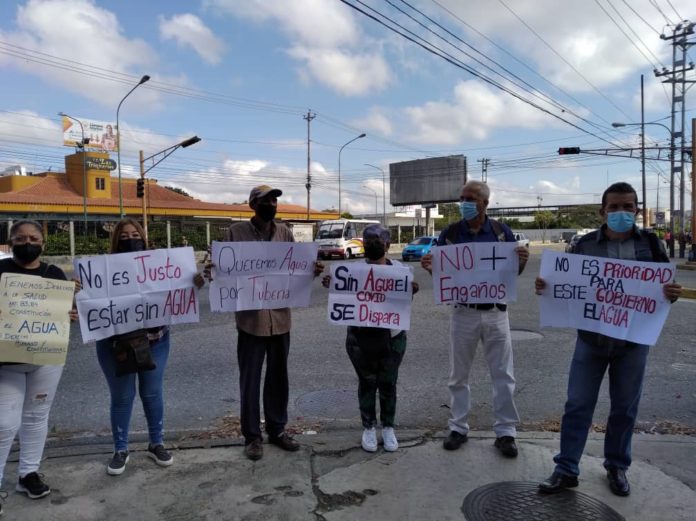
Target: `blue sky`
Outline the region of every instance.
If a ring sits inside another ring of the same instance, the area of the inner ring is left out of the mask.
[[[587,133],[520,101],[387,29],[339,0],[223,0],[181,1],[5,0],[0,3],[0,70],[3,86],[0,107],[0,168],[21,163],[31,171],[62,170],[64,154],[58,111],[98,121],[114,121],[118,102],[144,73],[153,78],[126,99],[120,112],[123,174],[136,175],[138,149],[148,156],[194,134],[204,138],[200,144],[178,151],[147,175],[211,202],[242,202],[255,184],[268,183],[284,189],[283,201],[306,204],[307,125],[302,116],[310,110],[317,115],[311,124],[312,208],[338,207],[338,154],[340,147],[364,131],[368,135],[344,148],[341,156],[342,208],[356,214],[374,211],[376,192],[381,211],[382,174],[368,163],[387,170],[391,162],[454,154],[468,156],[470,178],[480,178],[480,158],[490,158],[491,205],[552,204],[595,202],[609,181],[626,180],[640,187],[640,161],[607,157],[555,155],[559,145],[597,149],[638,144],[638,128],[611,129],[611,122],[640,122],[640,74],[645,75],[646,119],[669,125],[669,97],[652,68],[671,65],[671,48],[658,34],[684,18],[696,22],[696,2],[689,0],[494,0],[484,3],[472,0],[346,0],[366,11],[381,13],[476,70],[494,76],[484,66],[461,53],[462,48],[505,76],[495,76],[500,83],[551,112],[583,128]],[[655,207],[661,167],[660,208],[667,202],[668,164],[648,164],[648,205]],[[663,127],[651,126],[646,129],[646,143],[666,145],[668,134]],[[696,91],[687,95],[687,121],[696,116]],[[510,72],[525,82],[527,92],[511,83]],[[424,22],[427,30],[397,8]],[[696,49],[691,49],[690,60],[696,61]],[[427,29],[446,37],[448,44]]]

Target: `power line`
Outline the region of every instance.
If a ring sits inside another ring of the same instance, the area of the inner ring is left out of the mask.
[[[536,31],[502,0],[497,0],[511,13],[550,50],[557,56],[581,78],[598,94],[613,106],[627,118],[632,118],[626,112],[602,92],[591,82],[576,68],[547,42]]]

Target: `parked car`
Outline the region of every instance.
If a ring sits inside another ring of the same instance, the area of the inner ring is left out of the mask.
[[[528,248],[530,244],[530,240],[528,239],[524,233],[518,232],[516,232],[512,235],[514,235],[515,239],[518,243],[519,246],[523,246]]]
[[[437,244],[438,236],[423,236],[417,238],[408,244],[402,251],[402,257],[403,261],[418,260],[422,258],[422,256],[430,252],[432,247]]]
[[[584,234],[576,234],[571,237],[571,238],[566,245],[565,250],[566,253],[573,253],[577,244],[579,240]]]

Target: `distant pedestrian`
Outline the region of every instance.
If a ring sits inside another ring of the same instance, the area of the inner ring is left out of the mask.
[[[381,431],[385,451],[392,452],[398,450],[398,441],[394,430],[396,409],[398,371],[406,349],[407,337],[405,330],[370,327],[347,326],[346,350],[358,377],[358,399],[363,431],[361,446],[367,452],[377,452],[378,444],[376,429],[377,421],[376,411],[377,393],[379,392]],[[390,244],[390,231],[379,224],[371,224],[363,230],[363,239],[365,260],[368,264],[385,265],[401,265],[399,261],[388,259],[387,254]],[[330,287],[330,276],[326,275],[321,282],[325,287]],[[416,294],[419,288],[417,282],[412,282],[412,293]]]
[[[49,414],[63,370],[63,365],[39,365],[4,362],[0,359],[0,486],[2,482],[5,465],[15,436],[19,432],[19,458],[17,491],[25,494],[32,499],[38,499],[49,495],[51,490],[38,472],[48,431]],[[48,279],[66,280],[65,274],[59,267],[41,261],[40,257],[44,247],[43,229],[38,222],[27,220],[21,220],[14,223],[10,230],[8,243],[12,252],[12,257],[0,260],[0,275],[7,273],[31,275]],[[77,320],[77,313],[74,309],[70,314],[71,321]],[[2,504],[0,504],[0,516],[2,513]]]
[[[450,322],[450,376],[448,385],[451,397],[451,417],[449,421],[450,431],[442,446],[447,450],[456,450],[466,441],[469,429],[468,419],[471,403],[469,377],[479,341],[481,341],[493,384],[493,407],[495,418],[493,429],[496,435],[495,446],[505,457],[517,457],[518,451],[515,440],[519,417],[514,401],[515,382],[512,346],[507,305],[503,303],[491,303],[471,304],[462,302],[453,305]],[[438,246],[474,242],[517,242],[510,228],[503,223],[489,218],[486,213],[489,202],[490,191],[487,184],[479,181],[469,181],[463,186],[460,196],[460,210],[462,219],[444,229],[438,239]],[[519,245],[515,250],[519,259],[519,275],[523,271],[529,256],[529,249]],[[421,266],[430,273],[432,268],[432,254],[426,254],[421,261]]]
[[[631,463],[631,442],[641,396],[649,346],[619,339],[588,331],[578,330],[575,350],[571,363],[567,391],[567,399],[561,426],[560,452],[554,457],[555,469],[549,478],[538,485],[541,493],[555,493],[578,485],[579,465],[585,446],[604,373],[609,373],[610,412],[607,422],[604,446],[604,464],[610,489],[617,496],[629,496],[631,487],[625,474]],[[589,233],[580,239],[574,253],[591,256],[653,262],[670,262],[661,243],[653,233],[638,229],[634,222],[638,211],[638,196],[630,184],[621,182],[610,185],[604,192],[600,214],[604,221],[600,229]],[[681,294],[681,286],[671,282],[663,286],[664,297],[674,303]],[[542,294],[546,287],[544,279],[537,277],[535,283],[536,294]]]

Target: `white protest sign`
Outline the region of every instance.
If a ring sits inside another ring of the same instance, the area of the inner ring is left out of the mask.
[[[75,283],[71,281],[48,279],[35,276],[10,273],[3,273],[0,278],[0,362],[11,362],[41,365],[64,365],[68,347],[70,326],[69,311],[72,307]]]
[[[315,243],[273,242],[221,242],[214,241],[212,245],[213,279],[210,285],[209,298],[212,311],[223,312],[310,306],[312,280],[314,276],[314,265],[319,246]]]
[[[409,267],[405,266],[367,264],[362,262],[332,264],[330,290],[328,304],[328,322],[339,325],[348,325],[406,330],[410,329],[410,318],[413,276]]]
[[[539,274],[546,282],[546,288],[540,298],[541,326],[571,327],[594,332],[622,340],[651,345],[656,343],[671,306],[664,296],[662,286],[672,281],[675,273],[675,264],[632,261],[572,254],[562,254],[544,250]]]
[[[516,300],[516,287],[519,265],[518,254],[514,251],[517,246],[517,242],[470,242],[452,245],[433,247],[432,252],[433,293],[436,304],[459,303],[494,303],[511,302]]]
[[[193,247],[150,250],[81,258],[74,261],[75,273],[83,285],[76,297],[83,341],[97,340],[139,329],[182,323],[199,322],[199,306],[197,292],[194,287],[193,278],[197,271]]]

